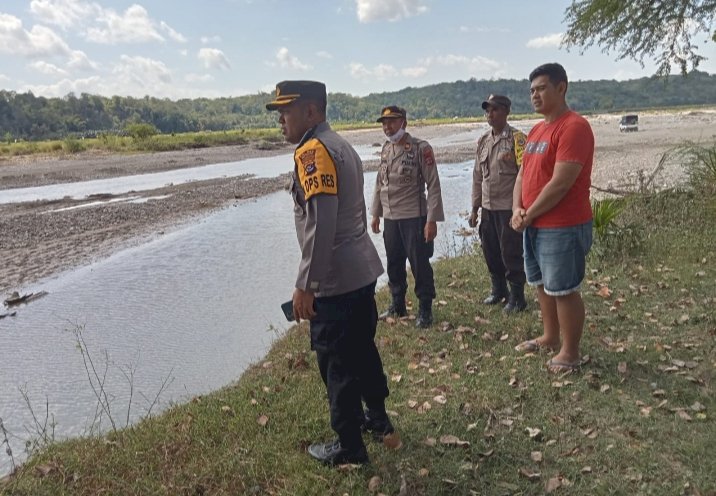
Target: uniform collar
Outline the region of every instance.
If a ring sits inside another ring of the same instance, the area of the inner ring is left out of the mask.
[[[326,121],[324,121],[307,130],[298,144],[297,148],[301,147],[306,142],[312,138],[316,133],[327,131],[331,129],[329,123]]]

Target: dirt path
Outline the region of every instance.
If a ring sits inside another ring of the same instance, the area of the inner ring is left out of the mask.
[[[4,294],[68,268],[89,263],[131,244],[139,244],[237,200],[266,194],[284,188],[287,176],[271,179],[227,178],[173,185],[132,194],[143,198],[162,197],[138,203],[123,201],[66,210],[97,199],[51,201],[0,205],[0,251],[3,261],[0,265],[0,294]],[[628,189],[637,186],[640,177],[648,176],[666,150],[686,141],[713,143],[716,139],[716,110],[699,112],[641,115],[639,132],[624,134],[618,132],[618,116],[598,116],[590,119],[596,136],[597,146],[592,183],[602,188]],[[83,154],[66,158],[43,158],[0,160],[0,198],[4,189],[132,175],[261,157],[291,154],[292,147],[287,145],[273,150],[259,150],[250,145],[243,145],[174,152],[129,155]],[[408,127],[414,135],[429,140],[436,140],[484,127],[484,124],[455,124],[438,126]],[[474,143],[464,142],[435,147],[438,163],[460,162],[473,159]],[[379,128],[342,133],[354,145],[381,144],[384,138]],[[684,180],[684,172],[676,163],[668,165],[655,179],[653,184],[660,189]],[[517,121],[515,126],[527,132],[536,121]],[[367,169],[376,168],[377,159],[365,162]],[[286,170],[292,167],[287,159]]]

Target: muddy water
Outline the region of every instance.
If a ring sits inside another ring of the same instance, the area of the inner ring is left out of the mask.
[[[132,370],[134,390],[129,422],[142,418],[165,380],[167,385],[153,411],[221,387],[237,379],[249,364],[261,358],[278,334],[288,327],[279,305],[290,298],[299,257],[293,225],[291,198],[286,192],[280,192],[232,206],[152,242],[120,252],[99,262],[22,289],[23,293],[45,290],[49,295],[17,309],[17,316],[0,320],[2,355],[0,362],[0,412],[17,458],[22,458],[23,439],[35,432],[21,390],[25,391],[36,414],[44,417],[46,401],[55,423],[56,437],[76,436],[88,432],[97,418],[97,405],[73,330],[79,330],[101,376],[107,363],[105,390],[111,398],[111,415],[119,426],[126,422],[130,389],[126,376]],[[469,208],[472,163],[445,165],[440,168],[447,222],[440,224],[435,257],[453,254],[466,240],[452,233],[467,222],[458,214]],[[371,200],[375,173],[366,174],[366,199]],[[0,453],[0,474],[9,470],[9,460],[5,453]],[[381,234],[372,236],[385,261]],[[100,416],[103,430],[111,426],[106,415]]]

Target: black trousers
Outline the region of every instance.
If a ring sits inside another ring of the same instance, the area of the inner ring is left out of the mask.
[[[490,210],[483,208],[479,232],[483,251],[487,266],[490,274],[499,278],[506,278],[511,284],[524,285],[526,281],[523,256],[523,241],[522,234],[511,228],[510,221],[513,213],[509,210]]]
[[[375,282],[367,286],[342,295],[315,298],[317,316],[310,321],[311,347],[316,353],[321,376],[327,388],[330,411],[331,426],[338,435],[343,446],[351,449],[362,445],[359,414],[363,411],[361,399],[365,401],[367,408],[377,411],[385,411],[384,401],[389,393],[387,382],[380,356],[374,341],[378,316],[375,300]]]
[[[434,246],[433,242],[426,243],[424,237],[424,229],[426,222],[426,216],[417,218],[394,220],[384,218],[384,230],[383,234],[387,259],[387,272],[389,280],[389,288],[394,299],[404,298],[407,290],[406,258],[408,260],[415,280],[415,293],[419,300],[433,300],[436,295],[434,281],[433,270],[429,260],[433,254]]]

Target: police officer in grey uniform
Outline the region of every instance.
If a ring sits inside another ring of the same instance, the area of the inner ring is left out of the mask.
[[[331,425],[339,437],[333,442],[312,444],[308,449],[310,455],[326,464],[367,463],[368,458],[361,434],[361,429],[370,431],[377,437],[392,433],[393,428],[387,416],[384,402],[389,392],[380,356],[374,342],[377,322],[375,287],[377,278],[384,270],[367,230],[366,208],[363,193],[363,167],[360,159],[352,147],[330,128],[326,120],[326,89],[323,83],[311,81],[284,81],[277,84],[275,99],[266,105],[267,110],[277,110],[282,132],[289,143],[296,144],[291,189],[294,205],[295,227],[302,256],[293,295],[293,310],[295,318],[310,320],[311,347],[316,353],[320,373],[328,391]],[[365,414],[361,400],[365,401]]]
[[[432,325],[432,300],[436,297],[433,273],[429,260],[433,253],[433,242],[437,234],[437,221],[444,221],[440,183],[433,151],[428,142],[413,137],[406,132],[407,118],[405,109],[395,106],[388,106],[383,108],[377,121],[382,123],[384,133],[388,138],[382,148],[380,169],[377,175],[371,211],[372,215],[371,227],[374,233],[380,233],[380,217],[384,217],[384,237],[387,259],[387,269],[392,300],[390,307],[381,317],[394,316],[401,317],[407,315],[405,300],[407,288],[406,257],[410,264],[415,281],[415,292],[419,302],[419,310],[415,325],[423,329]]]
[[[481,104],[491,128],[478,139],[475,164],[473,173],[472,212],[469,221],[470,227],[477,227],[478,210],[482,209],[479,231],[483,253],[491,278],[491,293],[483,302],[490,305],[500,304],[507,299],[504,309],[507,313],[523,311],[527,306],[524,294],[524,287],[526,280],[524,269],[522,235],[511,227],[513,189],[522,160],[522,156],[526,142],[526,135],[506,122],[512,104],[508,97],[500,95],[491,95]]]

